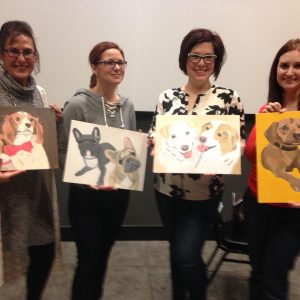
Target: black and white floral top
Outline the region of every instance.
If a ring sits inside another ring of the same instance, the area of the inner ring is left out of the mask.
[[[159,192],[173,197],[178,196],[187,200],[204,200],[211,199],[220,194],[224,190],[223,175],[184,174],[156,174],[155,179],[154,186]],[[205,93],[198,95],[194,106],[192,110],[189,114],[196,115],[224,115],[235,114],[240,116],[240,130],[242,151],[245,143],[245,122],[243,106],[236,91],[226,88],[218,87],[214,85]],[[155,115],[184,115],[188,114],[188,101],[189,95],[180,88],[173,88],[165,91],[160,95],[153,120],[150,132],[151,137],[155,131]]]

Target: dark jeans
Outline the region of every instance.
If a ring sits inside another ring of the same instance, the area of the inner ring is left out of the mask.
[[[250,280],[250,300],[288,300],[288,273],[293,267],[294,262],[300,250],[300,209],[281,207],[257,203],[256,198],[248,188],[244,195],[246,225],[249,243],[249,252],[252,270]]]
[[[195,300],[206,300],[207,278],[206,266],[201,256],[204,243],[206,239],[210,226],[213,222],[216,215],[219,198],[201,201],[184,200],[178,197],[170,197],[161,193],[156,191],[156,198],[162,221],[166,231],[168,240],[170,244],[170,256],[171,264],[173,300],[182,300],[186,299]]]
[[[41,299],[43,290],[46,284],[52,265],[54,257],[54,243],[38,246],[33,246],[29,247],[29,254],[30,262],[27,273],[27,300],[37,300]]]
[[[69,193],[69,215],[73,233],[77,249],[77,257],[78,261],[73,282],[72,295],[72,300],[96,300],[101,297],[103,288],[102,287],[105,275],[109,254],[114,242],[116,239],[123,221],[128,204],[129,198],[129,191],[125,190],[107,191],[99,191],[81,187],[76,185],[71,185]]]

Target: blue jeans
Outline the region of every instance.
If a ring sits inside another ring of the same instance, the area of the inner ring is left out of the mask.
[[[244,195],[246,226],[249,243],[249,253],[252,270],[250,280],[250,300],[288,300],[288,273],[293,267],[294,262],[300,250],[300,209],[281,207],[257,203],[257,200],[248,187]]]
[[[82,188],[76,185],[71,185],[69,196],[69,215],[73,233],[77,249],[77,265],[73,282],[72,295],[72,300],[97,300],[101,297],[103,288],[102,287],[104,279],[109,255],[112,247],[116,239],[123,221],[128,204],[130,192],[126,190],[106,191],[99,191],[86,188]]]
[[[165,228],[170,246],[170,255],[172,282],[173,300],[182,300],[186,299],[195,300],[202,300],[206,299],[207,281],[207,275],[206,266],[201,256],[204,243],[206,239],[209,229],[215,218],[220,197],[202,201],[185,200],[181,198],[168,196],[156,191],[156,200],[163,224]]]

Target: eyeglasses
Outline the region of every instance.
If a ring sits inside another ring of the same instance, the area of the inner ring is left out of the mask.
[[[16,48],[11,48],[7,49],[3,49],[6,53],[7,51],[8,56],[15,58],[17,58],[22,54],[27,59],[33,59],[35,57],[36,53],[35,51],[29,48],[23,49],[25,50],[20,50]]]
[[[113,69],[117,64],[120,69],[125,69],[127,65],[127,61],[120,60],[118,61],[111,60],[107,60],[105,61],[100,61],[96,64],[102,64],[107,67]]]
[[[193,63],[199,63],[202,58],[205,64],[210,64],[214,62],[217,57],[217,55],[211,54],[202,55],[194,53],[189,53],[188,56],[189,60]]]

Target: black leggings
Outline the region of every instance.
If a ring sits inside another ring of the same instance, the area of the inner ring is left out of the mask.
[[[38,246],[33,246],[29,247],[29,251],[30,263],[28,268],[27,277],[27,300],[40,300],[41,296],[49,275],[52,265],[54,257],[54,243]]]
[[[82,188],[76,185],[71,185],[69,196],[69,215],[75,242],[77,249],[77,265],[74,277],[72,291],[72,300],[96,300],[101,298],[109,254],[120,230],[128,204],[129,198],[129,191],[120,189],[115,191],[99,191],[86,188]]]

